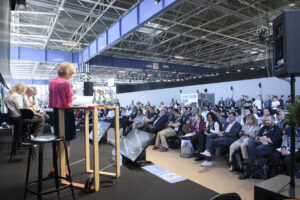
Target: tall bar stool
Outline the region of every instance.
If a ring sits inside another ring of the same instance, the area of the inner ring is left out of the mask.
[[[10,156],[10,161],[9,159],[10,163],[15,156],[17,150],[25,150],[32,147],[29,142],[25,141],[24,140],[25,137],[24,132],[28,131],[30,132],[32,127],[30,125],[28,128],[28,124],[24,123],[24,119],[32,119],[34,116],[34,114],[32,110],[28,109],[20,109],[21,114],[21,118],[18,120],[9,117],[9,121],[11,122],[13,126],[12,139],[11,149]],[[33,151],[32,157],[34,158],[34,148]],[[29,135],[28,137],[27,141],[29,139]]]
[[[59,197],[59,191],[67,188],[70,187],[72,194],[72,196],[73,200],[75,199],[75,197],[72,184],[72,179],[70,175],[69,178],[58,176],[57,156],[56,151],[56,144],[59,142],[63,142],[64,146],[68,172],[71,174],[66,144],[63,138],[55,136],[39,136],[32,139],[31,140],[31,144],[34,145],[34,144],[38,145],[39,150],[38,169],[38,180],[37,180],[30,182],[29,181],[30,162],[32,154],[32,148],[29,148],[29,152],[27,166],[26,180],[25,187],[24,196],[24,200],[26,200],[27,194],[27,192],[37,195],[38,199],[38,200],[42,200],[42,195],[44,195],[56,192]],[[43,154],[44,144],[46,144],[47,143],[51,143],[52,145],[53,157],[53,165],[55,174],[54,178],[55,180],[55,184],[56,188],[45,192],[43,192],[42,185],[43,180],[45,180],[53,178],[54,177],[49,177],[43,178]],[[30,184],[31,185],[35,183],[38,183],[38,188],[37,192],[35,192],[27,188]],[[61,188],[59,182],[61,181],[58,179],[63,179],[69,181],[69,185],[61,186]]]

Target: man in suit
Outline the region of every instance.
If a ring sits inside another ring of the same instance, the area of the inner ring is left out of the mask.
[[[206,143],[206,150],[200,154],[206,156],[205,162],[201,163],[201,166],[206,167],[212,166],[211,159],[212,161],[212,154],[214,147],[222,146],[225,147],[229,147],[233,142],[239,138],[239,134],[242,128],[240,124],[236,120],[236,113],[234,112],[230,112],[228,116],[229,122],[227,122],[224,128],[224,131],[222,131],[218,134],[211,134],[207,136]]]
[[[165,128],[165,124],[168,122],[168,118],[167,111],[165,107],[162,107],[160,111],[160,113],[158,117],[157,117],[153,123],[154,124],[149,126],[150,130],[149,131],[154,134],[158,134],[156,133],[164,129]]]
[[[189,108],[185,106],[184,108],[183,106],[182,117],[181,115],[181,120],[183,124],[183,125],[187,123],[187,121],[191,115],[191,114],[188,109]]]

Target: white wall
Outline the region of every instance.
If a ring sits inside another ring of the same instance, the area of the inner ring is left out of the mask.
[[[285,95],[286,98],[290,93],[290,86],[287,81],[276,78],[266,78],[256,79],[237,81],[218,83],[191,86],[163,89],[135,92],[116,94],[120,101],[122,107],[130,104],[131,100],[134,100],[134,102],[140,101],[145,104],[149,100],[152,105],[158,105],[162,100],[168,106],[171,98],[177,99],[180,103],[180,90],[182,90],[182,94],[194,93],[198,90],[203,93],[206,87],[209,93],[215,93],[215,101],[217,102],[221,97],[226,98],[232,96],[232,93],[230,89],[231,85],[233,88],[233,97],[235,100],[241,96],[242,94],[247,95],[251,98],[256,98],[259,93],[260,95],[260,89],[258,85],[261,81],[262,87],[262,94],[264,99],[266,95],[278,95],[276,96]],[[300,77],[296,77],[296,95],[300,95]]]

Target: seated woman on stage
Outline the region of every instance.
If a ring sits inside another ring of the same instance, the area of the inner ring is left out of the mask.
[[[254,115],[253,114],[249,114],[246,118],[246,124],[243,125],[240,134],[241,137],[233,143],[230,146],[229,157],[230,171],[232,171],[232,166],[231,164],[232,160],[232,156],[235,151],[239,149],[241,149],[243,159],[248,159],[248,150],[247,152],[248,146],[248,140],[249,138],[254,139],[256,136],[259,130],[259,125],[258,127],[257,121]]]
[[[21,124],[21,114],[20,109],[28,109],[30,108],[35,104],[31,103],[25,104],[24,100],[24,96],[27,89],[27,85],[24,83],[20,82],[15,85],[9,92],[4,101],[9,113],[10,119],[15,126],[18,141],[22,137],[18,135],[20,126]],[[42,133],[44,125],[44,117],[43,117],[39,115],[33,115],[35,116],[31,119],[27,119],[27,118],[22,121],[26,123],[27,124],[33,124],[33,134],[34,136],[38,136],[42,135]]]
[[[54,109],[54,133],[57,137],[59,135],[58,130],[58,108],[65,107],[72,107],[73,95],[72,85],[69,81],[76,72],[76,70],[72,63],[65,62],[60,64],[58,71],[58,76],[49,82],[49,107]],[[76,133],[75,120],[74,111],[71,109],[66,109],[64,113],[65,117],[65,139],[67,147],[68,155],[70,157],[70,141],[76,139]],[[54,175],[54,169],[52,169],[48,175]]]

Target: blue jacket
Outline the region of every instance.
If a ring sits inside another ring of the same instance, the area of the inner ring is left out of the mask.
[[[224,130],[223,128],[224,132],[224,136],[229,137],[236,139],[240,138],[239,137],[239,134],[241,130],[241,128],[242,128],[240,123],[239,122],[235,122],[231,128],[229,132],[226,132],[227,127],[229,126],[230,122],[227,122],[225,125]]]

